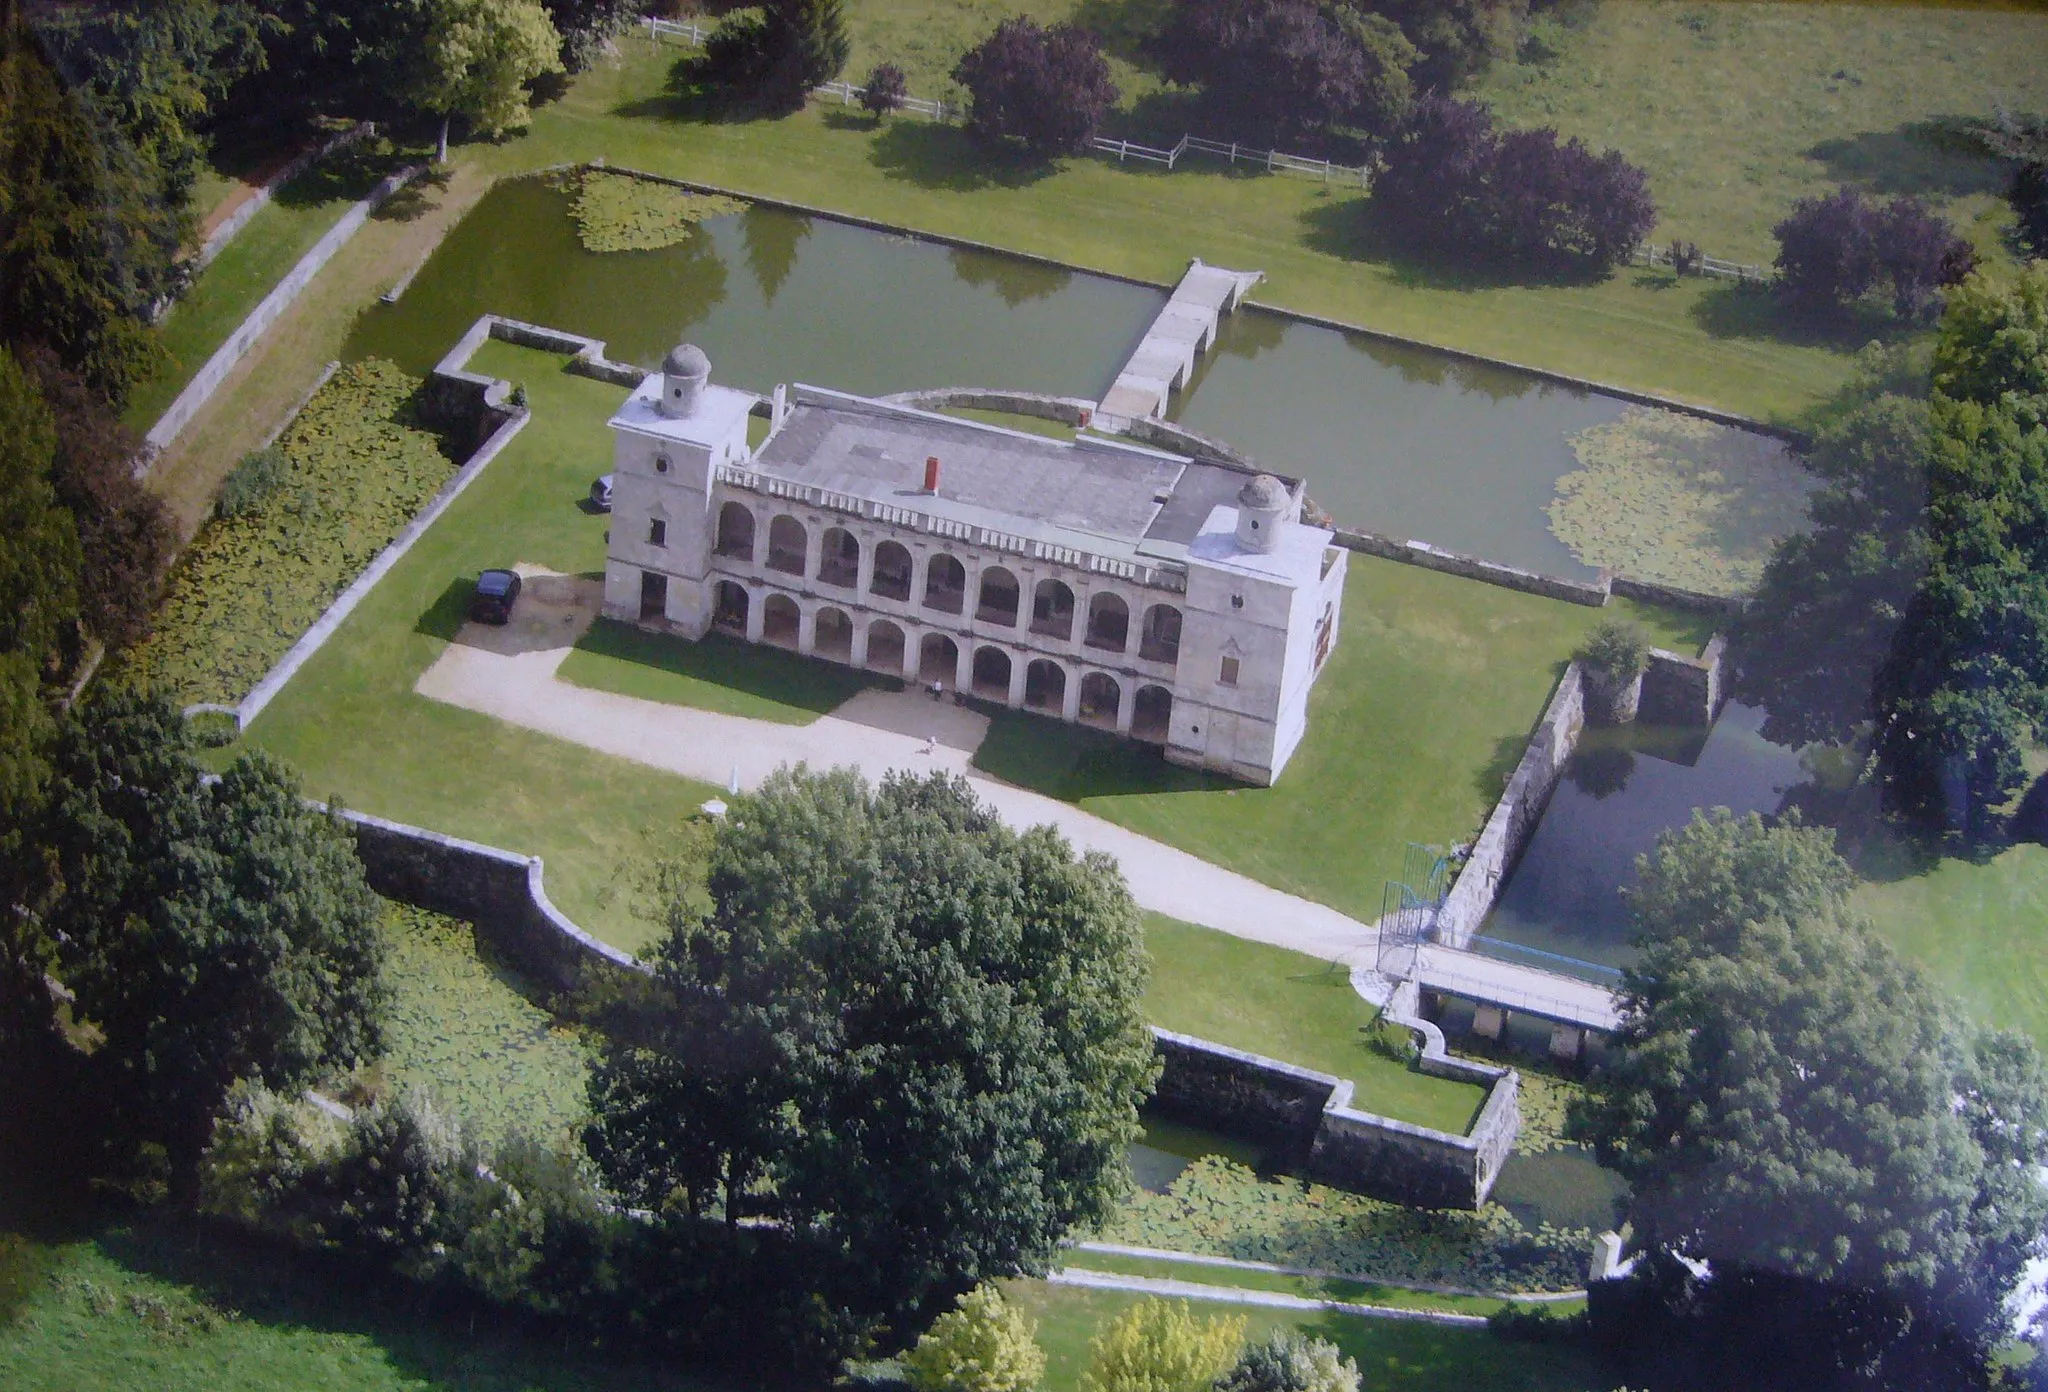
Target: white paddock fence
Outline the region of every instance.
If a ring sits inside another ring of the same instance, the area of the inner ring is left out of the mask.
[[[1694,273],[1711,277],[1750,282],[1765,282],[1771,278],[1769,268],[1759,265],[1733,262],[1703,255]],[[1674,264],[1671,244],[1661,245],[1647,242],[1637,247],[1631,259],[1638,265],[1670,266]]]

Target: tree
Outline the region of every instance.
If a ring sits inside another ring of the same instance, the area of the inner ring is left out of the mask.
[[[812,87],[837,77],[850,53],[842,0],[773,0],[761,12],[728,14],[707,42],[702,69],[713,85],[732,95],[787,110],[800,108]]]
[[[1612,150],[1598,154],[1575,138],[1564,142],[1552,128],[1496,132],[1490,113],[1479,104],[1430,96],[1415,103],[1406,122],[1387,145],[1371,205],[1396,238],[1418,248],[1447,248],[1484,255],[1513,266],[1558,269],[1581,265],[1603,271],[1626,260],[1656,223],[1645,172]]]
[[[80,541],[79,617],[88,630],[116,649],[145,634],[178,543],[164,502],[138,480],[135,467],[143,446],[81,377],[65,369],[53,353],[37,344],[24,353],[25,361],[54,417],[57,444],[51,474],[57,496],[73,517]]]
[[[2002,1307],[2048,1214],[2048,1193],[2021,1180],[2048,1158],[2041,1062],[2028,1042],[2007,1034],[1973,1034],[1923,979],[1843,907],[1853,874],[1827,851],[1824,834],[1720,815],[1661,838],[1633,907],[1643,934],[1643,961],[1625,975],[1620,1057],[1593,1078],[1573,1124],[1633,1186],[1631,1218],[1646,1249],[1709,1262],[1724,1310],[1740,1308],[1764,1339],[1773,1320],[1826,1332],[1823,1366],[1912,1361],[1915,1350],[1958,1340],[1979,1359],[2004,1338]],[[1776,1314],[1742,1294],[1769,1290],[1780,1299]]]
[[[1098,855],[1077,859],[1050,828],[1012,834],[958,780],[891,777],[875,790],[853,773],[782,772],[720,823],[705,913],[678,899],[656,957],[659,1004],[629,1036],[610,1043],[592,1087],[591,1154],[606,1180],[635,1201],[689,1215],[768,1213],[815,1248],[812,1277],[857,1311],[910,1311],[933,1292],[1039,1266],[1069,1229],[1112,1214],[1128,1179],[1121,1157],[1157,1068],[1139,1006],[1146,972],[1134,908],[1112,864]]]
[[[1187,1302],[1149,1299],[1137,1303],[1108,1325],[1091,1343],[1090,1364],[1081,1381],[1082,1392],[1208,1392],[1236,1361],[1243,1339],[1244,1321],[1241,1316],[1205,1319],[1196,1317]]]
[[[903,108],[907,94],[907,80],[902,70],[894,63],[884,62],[876,65],[869,73],[862,86],[861,106],[880,122],[881,118]]]
[[[182,718],[161,700],[105,695],[67,725],[58,743],[52,805],[42,833],[60,887],[47,916],[51,934],[61,945],[59,975],[76,996],[75,1013],[104,1035],[91,1069],[116,1165],[144,1146],[160,1147],[175,1182],[189,1185],[228,1088],[244,1078],[279,1090],[296,1089],[321,1072],[376,1055],[383,1002],[376,906],[347,830],[335,817],[305,805],[294,777],[267,754],[245,755],[213,785],[202,785]]]
[[[56,426],[31,381],[5,349],[0,349],[0,591],[8,600],[0,609],[0,827],[16,827],[40,796],[46,770],[44,745],[51,729],[41,695],[43,673],[63,623],[75,616],[80,552],[75,527],[50,483],[57,446]]]
[[[1265,1340],[1246,1346],[1234,1367],[1215,1383],[1216,1392],[1359,1392],[1361,1376],[1358,1365],[1327,1340],[1306,1336],[1295,1330],[1275,1329]]]
[[[631,29],[645,7],[643,0],[544,0],[548,15],[561,38],[560,56],[565,72],[580,72],[588,68],[615,38]]]
[[[1951,297],[1932,368],[1935,389],[1946,396],[1987,406],[2009,403],[2034,425],[2048,420],[2048,262],[2036,262],[2003,279],[1984,274],[1969,279]]]
[[[1916,198],[1900,197],[1880,206],[1846,185],[1829,194],[1801,200],[1772,230],[1780,245],[1777,263],[1780,287],[1793,299],[1814,308],[1855,302],[1882,282],[1890,283],[1895,310],[1900,317],[1919,318],[1936,302],[1936,291],[1962,280],[1974,266],[1974,253],[1951,225]]]
[[[2030,160],[2019,165],[2013,176],[2007,198],[2014,210],[2021,239],[2036,258],[2048,258],[2048,162]]]
[[[1003,21],[990,37],[961,57],[952,75],[971,95],[969,131],[985,141],[1016,141],[1037,157],[1086,151],[1102,119],[1120,96],[1097,42],[1085,31],[1069,23],[1042,29],[1027,16]]]
[[[1809,500],[1810,528],[1782,539],[1774,549],[1752,603],[1734,626],[1731,653],[1739,698],[1766,708],[1766,737],[1796,746],[1818,741],[1842,744],[1862,738],[1876,713],[1874,683],[1930,559],[1925,515],[1932,443],[1928,403],[1922,399],[1883,391],[1822,427],[1806,460],[1824,484]]]
[[[441,119],[437,160],[446,162],[450,121],[459,114],[477,131],[494,138],[510,130],[523,129],[531,120],[526,84],[538,76],[562,72],[561,37],[538,0],[411,0],[410,22],[398,32],[390,62],[401,76],[398,86],[402,101]]]
[[[1221,118],[1283,138],[1340,126],[1355,126],[1375,132],[1391,129],[1405,114],[1413,94],[1407,71],[1420,56],[1393,22],[1380,15],[1362,13],[1347,4],[1296,0],[1178,0],[1157,45],[1165,74],[1174,82],[1199,83]]]
[[[1496,59],[1514,54],[1530,7],[1525,0],[1377,0],[1371,9],[1395,21],[1423,58],[1414,71],[1416,79],[1428,92],[1445,93],[1455,88],[1467,78],[1485,70]]]
[[[1036,1339],[1035,1326],[1005,1301],[996,1286],[984,1284],[962,1295],[955,1308],[941,1315],[903,1358],[904,1379],[915,1392],[1035,1392],[1046,1372],[1046,1356]]]

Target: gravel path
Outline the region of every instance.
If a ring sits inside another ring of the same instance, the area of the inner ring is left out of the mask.
[[[1282,1292],[1229,1287],[1173,1279],[1124,1275],[1077,1268],[1065,1268],[1051,1272],[1046,1279],[1050,1284],[1141,1293],[1162,1297],[1306,1311],[1330,1312],[1372,1318],[1417,1322],[1460,1327],[1486,1327],[1487,1319],[1483,1316],[1434,1310],[1373,1305],[1300,1296]]]
[[[861,719],[826,714],[807,726],[791,726],[587,689],[560,680],[556,671],[596,611],[596,584],[521,568],[529,574],[516,623],[501,630],[468,625],[415,684],[419,694],[614,755],[722,787],[734,777],[748,790],[782,765],[855,766],[873,781],[892,770],[943,771],[967,776],[977,794],[1014,827],[1052,823],[1079,849],[1105,851],[1117,859],[1138,903],[1148,910],[1329,960],[1360,960],[1376,939],[1372,928],[1325,906],[1282,892],[1115,825],[1061,801],[990,780],[968,767],[978,734],[920,692],[866,693],[843,708]],[[936,741],[902,731],[929,727]]]

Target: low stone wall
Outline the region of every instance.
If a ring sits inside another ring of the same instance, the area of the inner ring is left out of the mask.
[[[542,885],[542,860],[355,812],[341,812],[352,828],[369,883],[379,895],[470,921],[489,937],[494,947],[530,975],[564,989],[574,988],[593,971],[644,974],[647,969],[629,954],[589,936],[551,904]]]
[[[1420,541],[1399,540],[1374,533],[1339,528],[1334,531],[1337,544],[1356,551],[1533,594],[1598,608],[1606,604],[1609,592],[1608,584],[1574,581],[1459,554]]]
[[[1716,634],[1697,658],[1661,649],[1652,649],[1643,678],[1639,719],[1660,724],[1712,725],[1724,700],[1722,664],[1727,642],[1725,636]]]
[[[1612,593],[1625,598],[1686,611],[1729,617],[1740,615],[1748,605],[1744,597],[1716,595],[1633,578],[1617,574],[1609,574],[1607,584]]]
[[[1352,1082],[1197,1038],[1155,1028],[1153,1034],[1163,1067],[1152,1104],[1173,1119],[1274,1148],[1312,1180],[1388,1201],[1421,1207],[1475,1208],[1485,1202],[1519,1128],[1519,1076],[1513,1072],[1458,1059],[1423,1060],[1423,1072],[1487,1085],[1489,1095],[1469,1135],[1453,1135],[1351,1108]]]
[[[1228,444],[1180,425],[1151,417],[1133,418],[1123,431],[1125,436],[1144,444],[1182,454],[1206,462],[1249,473],[1271,473],[1293,487],[1300,481],[1266,467]]]
[[[158,453],[171,443],[225,381],[241,360],[381,204],[423,171],[423,166],[411,166],[380,181],[366,198],[353,205],[258,304],[197,373],[147,433],[138,474],[146,474]]]
[[[320,145],[303,151],[270,177],[255,194],[245,201],[208,236],[192,261],[191,272],[195,275],[207,267],[274,196],[276,191],[299,176],[314,163],[347,146],[375,133],[375,122],[364,121],[331,137]]]
[[[1459,948],[1465,947],[1492,908],[1504,880],[1528,842],[1575,746],[1584,723],[1582,672],[1576,660],[1569,665],[1509,781],[1436,917],[1435,940]]]

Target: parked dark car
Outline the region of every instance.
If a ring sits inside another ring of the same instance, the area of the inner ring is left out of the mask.
[[[612,512],[613,475],[608,474],[599,477],[592,483],[589,494],[590,501],[595,510],[602,513]]]
[[[468,606],[469,619],[476,622],[500,625],[508,623],[521,589],[521,578],[516,572],[500,569],[482,571]]]

